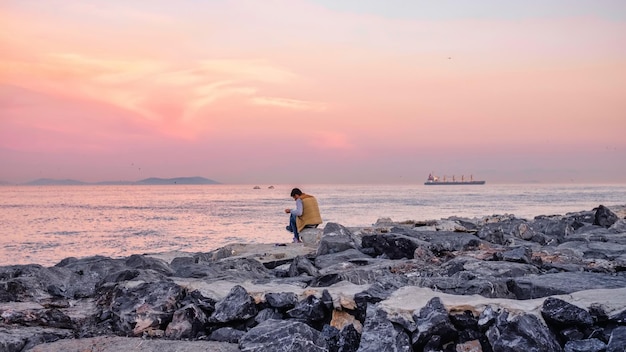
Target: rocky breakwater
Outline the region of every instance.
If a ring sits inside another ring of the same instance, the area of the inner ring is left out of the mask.
[[[208,253],[172,253],[112,259],[107,257],[67,258],[51,268],[34,265],[0,267],[0,351],[319,351],[626,351],[626,232],[625,207],[599,208],[564,215],[540,216],[528,221],[508,214],[471,219],[455,217],[441,220],[396,222],[381,218],[373,227],[349,228],[331,222],[322,229],[307,229],[302,235],[305,244],[233,244]]]

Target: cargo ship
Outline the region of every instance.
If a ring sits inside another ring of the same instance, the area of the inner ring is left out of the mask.
[[[469,180],[465,180],[465,178],[462,174],[460,181],[456,179],[454,175],[453,175],[451,180],[448,180],[446,176],[444,176],[442,181],[438,176],[434,176],[431,172],[428,177],[427,181],[423,184],[428,185],[483,185],[487,182],[483,180],[473,180],[473,176],[471,174]]]

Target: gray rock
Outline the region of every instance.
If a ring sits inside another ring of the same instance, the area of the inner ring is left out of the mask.
[[[547,240],[548,244],[554,243],[555,244],[560,243],[567,237],[575,232],[573,225],[574,221],[573,219],[560,217],[536,217],[534,221],[531,223],[535,232],[542,233],[549,238],[553,240]]]
[[[258,314],[254,317],[254,321],[258,324],[266,320],[273,319],[275,319],[280,320],[285,318],[285,315],[275,308],[266,308],[261,310],[260,310]]]
[[[50,328],[15,326],[0,327],[0,351],[7,352],[19,352],[28,350],[38,345],[52,342],[73,337],[72,330]]]
[[[174,339],[195,338],[204,333],[205,325],[207,323],[208,319],[206,315],[202,309],[194,304],[189,304],[175,311],[171,322],[167,326],[165,333],[165,338]]]
[[[326,224],[324,231],[317,250],[317,256],[342,252],[351,249],[357,249],[358,247],[353,234],[345,227],[339,224],[333,222]]]
[[[184,298],[185,292],[180,286],[168,281],[153,283],[142,283],[136,286],[125,286],[120,284],[104,289],[100,298],[97,303],[100,310],[100,317],[107,317],[111,322],[114,331],[120,334],[134,336],[139,336],[147,332],[160,330],[163,334],[168,323],[172,321],[173,315],[177,308],[177,302]]]
[[[611,225],[609,229],[614,233],[618,234],[622,234],[626,233],[626,219],[620,219],[617,221],[612,225]]]
[[[303,300],[298,302],[295,307],[287,311],[286,314],[290,317],[301,321],[310,322],[319,322],[324,320],[327,316],[328,310],[322,300],[312,295],[310,295]]]
[[[530,264],[532,260],[532,249],[525,247],[520,246],[510,250],[496,253],[495,257],[500,260],[511,262],[522,263]]]
[[[563,327],[574,326],[583,328],[590,327],[594,323],[591,314],[585,310],[560,299],[548,297],[544,302],[541,308],[541,313],[543,317],[548,324],[563,328]]]
[[[421,240],[421,244],[425,244],[428,249],[438,256],[441,256],[447,253],[458,251],[469,251],[474,250],[483,243],[476,235],[469,233],[446,231],[438,231],[434,232],[430,231],[425,231],[414,230],[410,231],[403,231],[402,233],[414,238]]]
[[[290,266],[287,274],[291,277],[297,276],[303,273],[307,274],[311,276],[315,276],[319,275],[319,271],[313,264],[310,260],[305,257],[301,256],[297,256],[292,262]]]
[[[208,262],[202,260],[192,264],[187,263],[177,266],[173,276],[187,278],[205,278],[211,281],[227,280],[236,282],[238,281],[258,279],[266,279],[271,277],[267,268],[259,261],[247,258],[229,258],[221,260]]]
[[[385,312],[377,308],[373,305],[368,305],[365,322],[359,345],[358,352],[381,352],[404,351],[408,352],[412,350],[409,337],[403,329],[395,326],[392,322],[388,320]]]
[[[413,259],[416,248],[423,246],[427,246],[428,244],[416,238],[411,237],[404,234],[396,233],[384,233],[386,234],[367,235],[362,237],[362,245],[363,249],[372,248],[374,256],[383,256],[390,259]]]
[[[254,301],[245,289],[239,285],[235,285],[224,299],[216,303],[215,310],[209,318],[209,322],[227,323],[225,322],[240,321],[245,320],[255,316],[258,311]]]
[[[280,293],[267,293],[265,296],[266,301],[269,305],[271,307],[282,309],[289,309],[293,308],[298,301],[296,294],[292,292],[284,292]]]
[[[209,339],[213,341],[217,341],[233,343],[238,343],[241,338],[245,333],[244,331],[238,330],[231,327],[225,327],[214,330],[209,336]]]
[[[514,294],[517,299],[528,299],[546,297],[554,295],[565,294],[586,290],[605,288],[617,288],[626,287],[626,276],[613,276],[600,273],[580,272],[563,272],[540,275],[532,275],[525,277],[519,277],[511,278],[508,282],[509,290]]]
[[[153,352],[203,352],[207,351],[216,352],[240,352],[237,344],[223,342],[209,341],[186,341],[174,340],[134,338],[111,336],[99,337],[80,339],[67,339],[54,342],[41,344],[34,347],[28,352],[83,352],[87,351],[110,352],[130,351]]]
[[[434,336],[438,336],[436,345],[431,347],[439,349],[445,344],[452,341],[456,338],[458,333],[450,319],[447,311],[438,297],[434,297],[420,311],[413,314],[413,318],[418,329],[412,334],[412,343],[415,348],[422,348],[433,339]]]
[[[606,352],[624,352],[626,349],[626,326],[619,326],[612,331],[607,345]]]
[[[339,252],[320,255],[316,256],[315,261],[315,266],[321,269],[330,267],[335,265],[342,264],[353,261],[357,262],[362,261],[367,261],[372,258],[367,255],[356,249],[351,248],[344,251]]]
[[[504,312],[499,315],[494,324],[488,330],[486,335],[494,351],[511,352],[515,351],[536,352],[561,352],[562,350],[555,337],[549,330],[536,316],[527,314],[517,315],[510,319],[508,313]]]
[[[606,350],[606,344],[600,340],[595,338],[590,338],[592,339],[588,339],[569,341],[565,344],[564,351],[567,352],[601,352]]]
[[[328,352],[328,347],[323,337],[320,332],[303,323],[292,320],[270,320],[265,321],[251,329],[240,338],[239,347],[242,352],[290,352],[294,351],[303,352]]]
[[[353,352],[357,351],[360,343],[361,334],[355,329],[354,325],[351,324],[346,326],[340,331],[339,335],[339,339],[337,352]]]
[[[600,206],[594,210],[596,210],[593,224],[607,228],[614,224],[618,220],[619,220],[618,216],[609,209],[602,205],[598,205]]]
[[[152,270],[170,277],[174,272],[171,268],[166,262],[162,260],[157,258],[149,257],[142,255],[132,255],[126,259],[124,263],[128,267],[136,269],[146,269]]]

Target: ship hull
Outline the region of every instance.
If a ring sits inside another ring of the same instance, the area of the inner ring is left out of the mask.
[[[485,181],[452,181],[448,182],[434,181],[428,181],[423,184],[425,185],[483,185],[487,182]]]

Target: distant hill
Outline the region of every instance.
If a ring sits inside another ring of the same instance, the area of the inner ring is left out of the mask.
[[[136,181],[105,181],[94,183],[90,183],[69,179],[53,179],[43,178],[25,183],[24,185],[38,185],[36,186],[45,185],[171,185],[175,184],[192,185],[220,184],[219,182],[202,177],[189,177],[167,178],[158,178],[154,177]]]
[[[168,178],[166,179],[162,178],[158,178],[152,177],[154,178],[149,178],[135,182],[137,184],[154,185],[162,185],[179,184],[190,185],[213,184],[219,184],[219,182],[209,179],[201,177],[188,177]]]
[[[86,183],[81,181],[70,179],[56,179],[42,178],[33,181],[27,182],[26,185],[84,185],[88,183]]]

